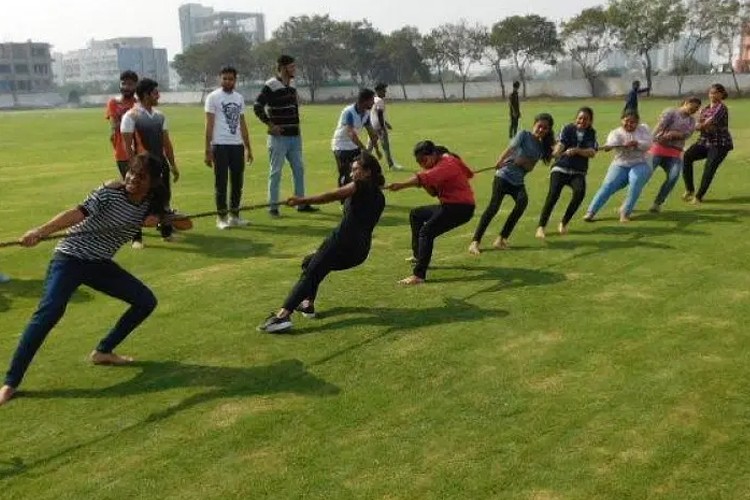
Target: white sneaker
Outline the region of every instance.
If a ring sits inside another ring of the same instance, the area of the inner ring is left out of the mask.
[[[10,276],[7,275],[3,273],[0,273],[0,284],[10,282],[11,280]]]
[[[132,249],[136,250],[140,250],[144,249],[144,245],[142,241],[133,241],[132,246],[131,244]]]
[[[250,222],[238,216],[232,215],[230,215],[229,218],[228,224],[232,227],[241,227],[248,226]]]
[[[230,223],[226,218],[218,217],[217,216],[216,227],[221,230],[224,230],[229,228],[231,224]]]

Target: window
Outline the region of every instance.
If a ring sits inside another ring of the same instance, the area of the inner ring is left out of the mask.
[[[6,74],[11,73],[11,69],[10,65],[6,64],[0,64],[0,74]]]
[[[29,72],[29,66],[26,64],[16,64],[15,67],[15,72],[18,74],[28,74]]]

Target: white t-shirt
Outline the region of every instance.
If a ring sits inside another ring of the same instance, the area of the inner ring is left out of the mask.
[[[631,167],[635,165],[644,163],[650,164],[647,157],[650,148],[652,144],[652,135],[647,125],[643,124],[639,124],[635,131],[631,133],[626,131],[621,127],[611,131],[607,139],[606,145],[615,146],[620,146],[631,141],[637,141],[638,145],[635,149],[625,149],[619,148],[615,149],[615,153],[611,165],[615,165],[623,167]]]
[[[380,123],[378,113],[380,111],[382,111],[385,120],[385,110],[386,104],[384,99],[378,96],[375,96],[374,104],[371,110],[370,115],[370,120],[372,125],[375,130],[379,130],[385,125]]]
[[[358,134],[363,127],[370,123],[370,115],[368,111],[364,111],[361,115],[357,112],[355,103],[344,108],[342,112],[333,136],[331,146],[333,151],[348,151],[360,149],[351,139],[347,133],[347,126],[352,126]]]
[[[139,104],[138,104],[126,112],[121,121],[120,128],[120,133],[134,133],[135,130],[137,115],[142,112],[147,117],[152,120],[157,118],[161,118],[161,127],[164,132],[168,130],[166,117],[158,110],[154,107],[150,112]]]
[[[243,141],[240,129],[240,117],[245,113],[245,105],[244,100],[241,94],[235,91],[229,93],[225,92],[222,88],[218,88],[208,95],[205,102],[205,112],[213,114],[215,118],[214,125],[212,143],[214,145],[242,145]]]

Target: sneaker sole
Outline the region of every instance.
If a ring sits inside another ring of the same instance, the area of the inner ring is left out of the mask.
[[[280,333],[292,329],[292,322],[286,322],[286,323],[282,323],[271,325],[267,327],[260,326],[256,329],[259,331],[269,333]]]
[[[301,312],[301,313],[303,317],[308,319],[312,319],[316,318],[317,314],[315,313],[311,313]]]

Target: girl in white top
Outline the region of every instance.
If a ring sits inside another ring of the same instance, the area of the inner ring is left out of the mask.
[[[631,110],[625,110],[622,115],[621,127],[612,131],[602,149],[606,151],[615,151],[615,155],[602,184],[592,201],[584,218],[585,221],[592,222],[595,215],[614,193],[627,186],[628,194],[620,210],[620,222],[629,222],[635,205],[643,188],[651,176],[652,169],[648,162],[647,153],[652,144],[652,136],[647,126],[639,124],[640,118],[637,111]]]

